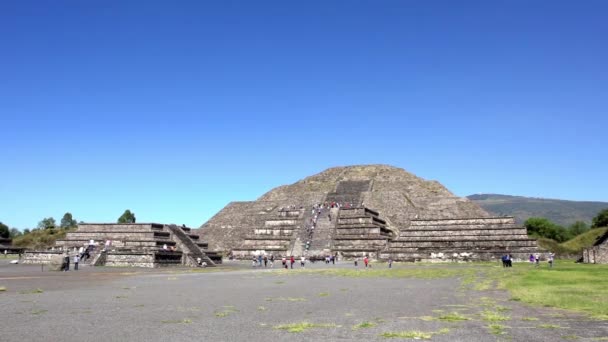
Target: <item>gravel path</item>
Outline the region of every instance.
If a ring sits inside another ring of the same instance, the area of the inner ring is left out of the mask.
[[[591,320],[579,315],[548,308],[533,308],[509,300],[508,294],[502,291],[476,291],[463,288],[459,279],[361,278],[335,277],[297,270],[252,270],[244,263],[227,264],[224,269],[194,273],[189,270],[158,270],[95,268],[88,267],[78,272],[40,272],[40,266],[10,265],[0,262],[0,287],[7,287],[0,294],[0,318],[3,324],[0,341],[162,341],[360,341],[391,340],[380,335],[389,332],[419,331],[429,333],[432,341],[557,341],[564,340],[593,341],[608,337],[608,322]],[[276,329],[278,325],[304,322],[324,325],[297,332]],[[487,322],[480,314],[484,312],[496,312],[504,321]],[[468,319],[454,322],[438,318],[446,315]],[[325,264],[317,263],[311,268],[326,268]],[[349,263],[330,267],[350,267]],[[496,324],[492,333],[489,324]],[[365,327],[354,328],[363,322]]]

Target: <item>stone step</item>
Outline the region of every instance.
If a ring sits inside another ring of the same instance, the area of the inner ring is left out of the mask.
[[[415,231],[431,231],[452,230],[456,231],[461,230],[492,229],[526,229],[526,228],[516,224],[458,224],[454,224],[452,225],[439,225],[417,226],[410,226],[406,228],[401,229],[402,232]]]
[[[336,237],[338,237],[342,235],[380,235],[382,230],[378,227],[370,228],[352,228],[344,229],[340,227],[340,228],[336,229]]]
[[[419,226],[426,226],[431,225],[440,226],[456,224],[466,225],[469,224],[515,224],[514,218],[510,217],[494,217],[490,218],[477,218],[455,219],[446,219],[424,220],[417,220],[415,219],[410,221],[410,227]]]
[[[471,235],[503,235],[507,234],[522,235],[527,235],[527,230],[519,228],[509,228],[505,229],[478,229],[456,230],[408,230],[404,231],[402,230],[399,234],[399,238],[404,238],[424,236],[448,236]]]
[[[454,234],[450,235],[433,235],[411,236],[398,236],[400,237],[391,241],[394,242],[402,242],[425,241],[446,241],[469,240],[494,240],[498,239],[507,241],[510,240],[527,240],[530,238],[525,234],[491,234],[459,235]]]
[[[372,225],[385,226],[386,222],[376,217],[369,216],[359,217],[344,217],[340,216],[338,219],[338,225],[348,225],[367,224]]]
[[[282,241],[289,241],[291,240],[291,236],[287,236],[263,235],[247,235],[243,238],[246,240],[266,240],[273,241],[277,240]]]

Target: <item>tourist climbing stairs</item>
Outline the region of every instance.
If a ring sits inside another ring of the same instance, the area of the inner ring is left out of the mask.
[[[323,256],[331,253],[333,236],[334,235],[335,227],[334,223],[338,212],[337,208],[331,209],[327,208],[323,208],[320,213],[317,220],[309,250],[309,254],[312,256]],[[331,212],[331,221],[329,220]]]

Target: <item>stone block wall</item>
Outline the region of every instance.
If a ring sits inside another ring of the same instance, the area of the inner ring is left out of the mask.
[[[26,264],[42,264],[46,265],[51,263],[55,259],[64,255],[64,253],[60,251],[36,252],[38,251],[28,251],[24,253],[21,263]]]
[[[595,246],[585,249],[583,252],[583,260],[585,263],[604,264],[608,264],[608,244],[604,244],[602,245]]]
[[[382,258],[392,258],[396,260],[420,260],[433,261],[474,260],[492,260],[506,253],[527,257],[530,254],[537,253],[537,245],[535,240],[529,238],[525,228],[516,225],[512,217],[485,217],[481,218],[447,219],[411,220],[409,227],[401,229],[398,237],[389,242],[388,248],[381,253]]]
[[[153,253],[135,253],[131,254],[125,253],[108,253],[107,252],[105,266],[127,267],[142,267],[151,268],[155,267],[155,258]]]

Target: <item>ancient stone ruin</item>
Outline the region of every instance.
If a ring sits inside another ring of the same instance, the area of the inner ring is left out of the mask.
[[[197,266],[199,261],[205,262],[209,267],[221,263],[221,255],[215,252],[207,251],[208,245],[200,240],[199,235],[192,232],[189,227],[152,223],[112,224],[79,224],[77,230],[67,233],[65,239],[57,240],[54,248],[50,251],[29,251],[25,253],[23,263],[42,264],[49,264],[67,254],[74,255],[79,252],[81,247],[88,249],[89,258],[83,259],[82,264],[90,265],[154,267],[174,266],[178,265]]]
[[[512,217],[493,217],[468,199],[457,197],[436,181],[427,181],[401,169],[384,165],[366,165],[332,168],[292,184],[273,189],[255,201],[231,203],[200,227],[199,232],[208,241],[210,250],[230,253],[236,258],[250,258],[261,253],[278,256],[303,255],[313,258],[331,254],[350,259],[368,256],[372,258],[415,261],[488,260],[499,258],[506,253],[524,259],[537,251],[536,241],[528,238],[525,228],[516,224]],[[313,210],[315,204],[328,205],[321,209]],[[319,216],[311,230],[311,221],[315,215]]]
[[[608,264],[608,231],[599,237],[592,247],[587,248],[583,250],[583,263],[604,264]]]

